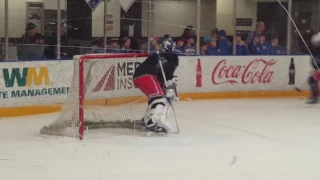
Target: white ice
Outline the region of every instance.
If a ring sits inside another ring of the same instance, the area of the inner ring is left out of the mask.
[[[52,137],[42,138],[38,133],[41,127],[56,119],[57,114],[43,115],[27,117],[0,119],[0,180],[7,180],[272,180],[320,180],[320,106],[307,106],[302,99],[269,99],[267,100],[228,100],[179,102],[175,106],[181,129],[181,134],[165,137],[144,137],[131,134],[113,134],[101,132],[87,134],[85,140],[81,141],[71,138]]]

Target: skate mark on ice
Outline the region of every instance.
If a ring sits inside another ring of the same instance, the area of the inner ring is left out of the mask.
[[[227,165],[233,165],[237,162],[238,158],[237,156],[232,156],[232,159],[230,163],[226,164]],[[220,151],[221,153],[221,155],[224,160],[224,154],[222,150]]]
[[[16,160],[10,159],[0,159],[0,161],[14,161]]]
[[[237,162],[238,158],[237,156],[233,156],[233,157],[232,161],[227,165],[233,165]]]

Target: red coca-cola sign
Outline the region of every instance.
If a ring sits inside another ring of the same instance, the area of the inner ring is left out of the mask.
[[[215,67],[212,73],[212,83],[216,85],[223,84],[223,83],[240,84],[266,84],[271,82],[273,78],[274,74],[274,70],[273,72],[272,67],[276,64],[276,60],[269,60],[269,61],[261,59],[251,60],[247,65],[231,65],[227,64],[231,62],[234,64],[236,62],[234,61],[221,60]]]

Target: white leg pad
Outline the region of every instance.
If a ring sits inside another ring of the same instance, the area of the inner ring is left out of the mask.
[[[166,99],[167,98],[160,98],[162,99],[157,99],[155,100],[150,104],[148,109],[150,109],[148,115],[148,119],[152,119],[153,124],[154,123],[157,123],[168,130],[172,129],[171,125],[170,124],[167,120],[168,109],[169,107],[168,103]]]

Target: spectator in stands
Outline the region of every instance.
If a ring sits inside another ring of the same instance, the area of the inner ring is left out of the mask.
[[[217,39],[219,38],[219,30],[216,28],[212,30],[211,33],[211,37],[213,37]]]
[[[118,46],[119,39],[117,38],[113,38],[109,40],[109,44],[107,46],[106,52],[109,53],[119,53],[120,51],[119,44]],[[94,50],[92,51],[95,53],[104,53],[104,47],[103,49],[104,44],[103,40],[102,40],[99,38],[93,41]]]
[[[255,55],[270,55],[270,51],[271,45],[267,42],[265,40],[265,36],[264,34],[260,34],[258,37],[258,43],[255,43],[257,44],[253,46],[252,53]]]
[[[221,54],[222,55],[230,55],[231,50],[229,41],[228,40],[226,37],[226,31],[224,30],[220,30],[219,33],[218,47],[220,48]]]
[[[196,34],[194,29],[193,26],[190,25],[186,27],[183,32],[182,37],[186,39],[190,37],[191,36],[195,36]]]
[[[160,48],[158,42],[159,38],[155,36],[152,36],[151,40],[150,41],[150,53],[155,53],[155,52],[160,50]]]
[[[179,55],[184,55],[184,39],[182,37],[178,37],[178,39],[176,41],[176,46],[174,50],[174,52],[178,54]]]
[[[75,46],[78,46],[77,42],[69,36],[66,29],[65,24],[62,24],[61,27],[60,32],[61,36],[60,40],[61,44],[61,57],[64,58],[73,58],[73,56],[79,54],[80,52],[80,50]]]
[[[207,36],[205,38],[204,36],[203,42],[207,44],[209,44],[211,42],[211,38],[213,37]],[[216,37],[216,39],[217,39],[217,38]]]
[[[94,39],[92,43],[93,51],[93,53],[104,53],[104,43],[102,39],[100,38],[96,38],[98,39]]]
[[[212,37],[210,42],[208,46],[206,51],[206,55],[221,55],[221,51],[220,50],[217,46],[217,39],[213,37]]]
[[[237,33],[236,40],[236,55],[249,55],[249,52],[247,46],[246,47],[244,40],[243,42],[241,34]]]
[[[166,39],[171,38],[170,34],[166,34],[163,36],[163,40],[161,41],[164,41]]]
[[[120,50],[118,42],[119,42],[119,39],[117,38],[113,38],[111,39],[110,39],[109,43],[110,43],[108,48],[107,49],[107,53],[119,53]]]
[[[120,53],[127,53],[131,52],[130,46],[131,40],[130,38],[126,37],[122,39],[121,50],[120,48]]]
[[[286,49],[282,46],[278,44],[278,38],[277,36],[273,36],[271,39],[271,42],[270,55],[287,55]]]
[[[202,44],[201,42],[200,52],[201,50],[200,55],[206,55],[206,52],[208,47],[208,43],[203,42]]]
[[[134,36],[132,37],[130,37],[130,53],[138,53],[142,52],[140,50],[139,38]]]
[[[61,44],[60,51],[60,57],[63,59],[68,59],[73,57],[74,55],[79,54],[79,51],[74,47],[78,45],[74,42],[74,41],[67,33],[66,29],[65,24],[61,24],[60,33],[60,46]],[[57,58],[57,34],[54,34],[53,37],[49,37],[46,41],[49,46],[46,48],[45,49],[45,57],[50,59],[54,59]]]
[[[43,52],[44,39],[43,35],[37,32],[36,25],[33,23],[27,23],[26,29],[26,33],[19,39],[20,44],[17,49],[18,53],[18,56],[19,60],[43,60],[44,58],[44,50]]]
[[[189,36],[187,40],[187,43],[184,47],[184,53],[187,55],[195,55],[196,53],[196,48],[194,44],[195,44],[195,37],[193,36]]]
[[[263,32],[265,28],[265,24],[261,21],[257,22],[255,31],[252,32],[248,34],[247,39],[246,37],[245,43],[248,47],[249,50],[252,54],[251,50],[253,50],[253,46],[255,45],[256,39],[262,32],[263,34]]]

